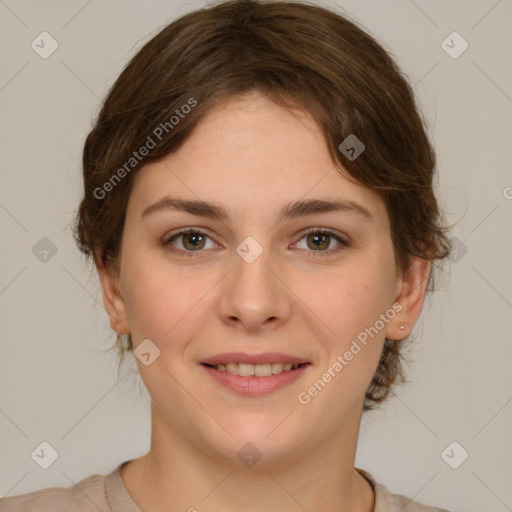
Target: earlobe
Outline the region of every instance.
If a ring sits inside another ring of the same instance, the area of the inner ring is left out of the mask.
[[[130,330],[127,322],[125,302],[119,290],[118,283],[118,270],[108,261],[96,265],[102,289],[103,303],[109,317],[111,328],[119,334],[129,334]]]
[[[431,265],[430,261],[415,256],[411,261],[409,268],[405,270],[400,280],[399,292],[394,301],[400,304],[401,308],[394,318],[389,322],[386,331],[386,338],[396,340],[401,340],[408,336],[421,313],[430,272]]]

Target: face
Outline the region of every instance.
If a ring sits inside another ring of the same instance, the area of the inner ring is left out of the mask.
[[[406,336],[398,325],[413,324],[420,312],[424,288],[417,276],[425,280],[427,268],[410,280],[396,273],[388,214],[379,195],[346,179],[334,166],[319,128],[306,113],[290,113],[255,92],[244,99],[232,100],[209,113],[179,150],[157,163],[148,164],[135,174],[123,234],[119,276],[103,270],[100,275],[112,327],[119,333],[131,332],[135,349],[147,355],[136,361],[157,413],[152,420],[173,439],[183,439],[205,452],[233,459],[245,443],[252,441],[267,462],[324,448],[358,429],[365,392],[377,367],[385,336],[395,339]],[[208,203],[209,208],[197,204],[162,202],[163,198]],[[310,202],[306,209],[296,202]]]

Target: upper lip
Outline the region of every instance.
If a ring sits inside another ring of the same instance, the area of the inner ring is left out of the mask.
[[[308,363],[308,361],[302,358],[280,353],[264,353],[251,355],[246,353],[238,352],[231,352],[217,355],[201,361],[201,364],[205,364],[214,365],[234,363],[250,364],[254,365],[270,363],[279,363],[284,364],[288,363],[295,364],[299,364]]]

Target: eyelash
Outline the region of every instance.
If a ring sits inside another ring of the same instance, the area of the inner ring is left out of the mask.
[[[302,240],[306,236],[311,233],[327,235],[333,238],[342,245],[336,249],[318,251],[310,250],[310,257],[325,257],[341,251],[351,245],[348,241],[329,229],[311,228],[307,228],[302,234],[298,241]],[[208,235],[199,229],[187,228],[187,229],[179,231],[163,242],[163,245],[171,252],[188,257],[196,257],[205,250],[189,251],[185,251],[172,246],[171,242],[179,238],[184,235],[191,233],[203,235],[212,240]]]

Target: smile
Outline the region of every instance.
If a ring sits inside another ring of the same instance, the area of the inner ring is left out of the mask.
[[[240,363],[229,363],[229,364],[207,365],[219,371],[228,373],[232,375],[247,377],[255,376],[258,377],[267,377],[289,371],[299,368],[300,364],[284,363],[286,364],[280,363],[252,364]]]
[[[293,384],[312,366],[310,362],[289,355],[279,354],[262,354],[255,356],[237,353],[216,356],[200,363],[200,367],[206,371],[214,383],[240,396],[253,397],[268,395]]]

